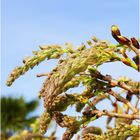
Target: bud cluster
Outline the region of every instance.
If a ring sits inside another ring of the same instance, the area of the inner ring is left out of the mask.
[[[61,127],[66,127],[72,129],[78,128],[76,127],[79,126],[79,123],[76,119],[76,117],[66,116],[68,115],[63,115],[63,114],[59,112],[55,112],[53,116],[53,117],[56,121]]]
[[[137,95],[134,97],[138,98],[139,86],[139,82],[135,82],[128,78],[123,78],[116,80],[112,78],[109,74],[103,75],[98,71],[98,67],[103,64],[107,62],[113,62],[118,61],[139,71],[140,66],[138,61],[140,57],[139,46],[139,42],[134,37],[130,39],[121,35],[119,28],[114,24],[111,29],[112,35],[118,42],[119,44],[114,45],[105,40],[101,41],[93,36],[91,40],[87,40],[88,48],[83,44],[74,50],[72,45],[68,43],[66,44],[67,48],[63,48],[58,45],[40,46],[40,51],[33,51],[34,57],[28,57],[23,60],[24,65],[19,67],[15,68],[10,75],[7,81],[7,85],[10,86],[15,80],[26,72],[46,59],[59,59],[58,64],[50,73],[45,75],[47,77],[40,92],[39,96],[43,98],[44,103],[45,111],[40,118],[40,133],[44,135],[50,123],[53,118],[60,127],[66,127],[66,131],[63,136],[62,140],[70,140],[79,130],[100,117],[105,116],[112,118],[121,118],[122,120],[131,120],[130,122],[139,118],[137,109],[138,103],[134,106],[131,102],[132,98],[127,96],[125,97],[120,94],[116,93],[113,88],[119,88],[128,95],[130,96]],[[138,136],[138,126],[129,124],[126,124],[126,121],[123,121],[123,124],[116,125],[114,129],[110,128],[106,133],[102,133],[101,129],[98,127],[89,127],[85,129],[82,134],[83,140],[120,140],[127,137],[132,136]],[[79,118],[74,116],[63,115],[61,112],[65,111],[70,105],[75,105],[76,111],[81,112],[82,108],[84,111]],[[107,99],[111,104],[114,110],[109,112],[105,105],[103,110],[99,110],[97,104],[103,99]],[[70,89],[79,86],[85,87],[81,93],[69,93]],[[132,59],[128,57],[127,51],[131,50],[135,52],[136,56],[132,58]],[[118,111],[120,102],[125,106],[124,111],[120,112]],[[130,109],[134,112],[131,115],[129,109]]]
[[[8,79],[6,84],[8,85],[6,86],[11,86],[12,84],[15,80],[16,79],[18,78],[30,69],[31,69],[35,66],[42,62],[43,61],[47,58],[50,59],[54,58],[58,59],[63,53],[63,51],[61,47],[57,45],[53,45],[51,46],[47,46],[44,50],[44,47],[40,47],[41,49],[41,51],[37,51],[36,53],[34,52],[35,55],[33,57],[29,57],[23,60],[24,65],[22,66],[17,67],[13,70]]]
[[[41,115],[40,120],[40,132],[41,134],[45,134],[47,130],[49,123],[50,125],[51,120],[51,116],[47,111],[43,111],[45,112]]]

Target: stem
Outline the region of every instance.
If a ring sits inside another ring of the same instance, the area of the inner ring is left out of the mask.
[[[91,103],[89,104],[92,106],[94,106],[99,102],[108,97],[109,96],[105,94],[103,95],[102,95],[95,97]]]
[[[134,47],[132,43],[130,45],[126,45],[129,47],[134,51],[139,58],[140,60],[140,51],[136,48]]]
[[[98,114],[96,115],[101,117],[102,116],[108,116],[118,118],[124,118],[132,120],[136,119],[140,119],[140,116],[132,114],[121,114],[110,112],[109,112],[106,110],[101,111],[95,110],[91,111],[91,114]]]
[[[111,78],[111,76],[105,76],[100,74],[100,75],[102,78],[102,80],[107,81],[109,82],[111,86],[117,86],[126,90],[130,92],[130,93],[134,93],[139,94],[140,89],[137,89],[126,84],[127,83],[117,81],[117,80]]]
[[[109,91],[108,89],[108,93],[113,96],[119,101],[123,102],[125,104],[135,113],[137,113],[137,109],[127,100],[121,96],[110,89]]]
[[[138,70],[138,66],[132,61],[131,60],[130,58],[121,58],[121,61],[125,64],[129,66],[130,66],[136,70]]]
[[[36,77],[48,76],[50,74],[46,73],[39,73],[41,74],[37,74]]]
[[[102,75],[99,71],[95,70],[94,71],[90,71],[91,75],[91,76],[96,77],[101,80],[106,81],[107,81],[110,86],[112,87],[117,86],[126,90],[130,92],[131,93],[139,94],[140,90],[140,89],[138,89],[126,84],[127,83],[116,81],[118,80],[113,79],[110,75],[105,75],[107,76]]]

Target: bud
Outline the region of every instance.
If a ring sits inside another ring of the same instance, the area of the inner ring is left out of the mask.
[[[67,129],[65,133],[63,135],[62,140],[70,140],[71,139],[73,135],[71,131]]]
[[[69,53],[74,53],[73,49],[73,45],[70,43],[66,42],[65,44],[66,48]]]
[[[135,48],[140,49],[140,46],[138,41],[133,37],[132,39],[131,37],[131,41],[134,47],[137,47]]]
[[[82,108],[83,109],[85,105],[86,104],[79,102],[77,103],[76,104],[76,110],[77,112],[81,112]]]
[[[111,28],[112,36],[115,38],[117,36],[120,36],[121,34],[119,29],[118,26],[114,25],[112,25]],[[115,36],[115,37],[114,37],[114,36]]]
[[[69,98],[72,96],[70,95],[69,94],[70,97],[69,97],[66,95],[59,95],[61,96],[57,96],[53,102],[50,108],[51,111],[57,111],[55,110],[60,111],[65,111],[70,104],[73,104],[74,100],[73,98]]]
[[[41,134],[45,134],[47,130],[49,123],[50,125],[51,118],[50,114],[46,111],[44,112],[43,113],[40,118],[40,132]]]
[[[28,62],[26,61],[29,61],[31,58],[32,57],[27,57],[23,59],[23,62],[24,64]]]
[[[39,53],[39,51],[33,51],[31,52],[35,55],[38,55]]]
[[[85,44],[81,44],[83,45],[79,46],[77,50],[80,51],[87,49],[86,48]]]
[[[102,129],[99,127],[91,126],[86,128],[82,131],[82,135],[90,133],[92,134],[101,135],[102,133]]]
[[[89,40],[87,40],[88,45],[90,45],[91,47],[92,43],[90,40]]]
[[[91,37],[91,38],[94,42],[98,42],[98,39],[94,36]]]
[[[76,93],[74,96],[76,97],[74,98],[84,104],[88,102],[88,98],[84,96],[80,95],[79,97]]]
[[[113,37],[121,44],[125,45],[126,43],[126,45],[130,44],[130,40],[127,38],[123,36],[122,37],[120,31],[118,27],[119,26],[113,25],[111,27],[111,32]]]
[[[60,64],[65,61],[63,59],[59,59],[59,64]]]
[[[130,40],[127,38],[123,36],[117,36],[116,40],[121,44],[124,45],[129,45],[130,44]]]
[[[89,133],[90,134],[86,134],[82,135],[82,140],[96,140],[96,135]]]
[[[60,112],[56,111],[55,111],[53,115],[53,117],[57,123],[58,124],[62,127],[72,128],[76,128],[80,126],[78,125],[80,125],[76,119],[76,117],[75,117],[64,115]]]
[[[46,45],[42,46],[40,46],[38,47],[42,50],[47,50],[48,48],[48,46],[44,46]]]

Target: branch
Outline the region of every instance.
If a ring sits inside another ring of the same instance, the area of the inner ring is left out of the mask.
[[[92,109],[91,114],[95,114],[93,115],[97,114],[98,117],[105,116],[113,117],[118,118],[124,118],[132,120],[139,119],[140,119],[140,116],[132,114],[121,114],[110,112],[109,112],[106,110],[101,111],[97,110],[93,110]]]
[[[92,106],[94,106],[99,102],[108,97],[109,96],[105,94],[103,95],[102,95],[95,97],[91,103],[89,104]]]
[[[127,45],[127,46],[133,50],[139,58],[140,60],[140,52],[132,43]]]
[[[109,75],[103,76],[105,75],[103,75],[98,71],[95,69],[94,68],[92,72],[90,69],[90,72],[92,76],[96,76],[98,79],[103,80],[108,82],[110,86],[115,87],[113,86],[117,86],[126,90],[130,92],[131,93],[139,94],[140,90],[140,89],[138,89],[126,84],[126,83],[119,81],[118,81],[114,79]]]
[[[41,74],[37,74],[36,77],[48,76],[50,74],[46,73],[39,73]]]
[[[134,113],[137,113],[137,109],[127,100],[121,96],[110,89],[107,91],[107,92],[111,95],[115,97],[117,100],[122,102],[128,106]]]
[[[111,78],[111,76],[107,75],[105,76],[101,75],[103,80],[106,81],[108,81],[111,86],[117,86],[126,90],[130,92],[131,93],[139,94],[140,89],[137,89],[131,86],[130,86],[123,82],[119,81],[116,80]]]
[[[90,107],[95,107],[96,104],[104,99],[108,97],[108,95],[104,94],[99,96],[98,96],[94,98],[92,102],[89,103],[89,106],[85,107],[84,111],[85,110],[86,111],[87,109],[88,111]]]

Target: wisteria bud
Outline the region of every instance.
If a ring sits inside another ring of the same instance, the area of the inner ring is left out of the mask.
[[[90,40],[89,40],[87,40],[88,45],[90,45],[91,47],[92,43]]]
[[[130,40],[127,38],[123,36],[117,36],[117,41],[121,44],[126,45],[130,44]]]
[[[77,50],[80,51],[87,49],[86,48],[85,44],[81,44],[83,45],[79,46]]]
[[[94,42],[98,42],[99,41],[95,36],[91,36],[91,38]]]
[[[121,34],[119,29],[118,26],[114,25],[112,25],[111,28],[112,35],[113,37],[116,36],[120,36]]]
[[[118,26],[114,25],[112,25],[111,28],[111,32],[113,37],[117,40],[117,36],[120,36],[121,34],[119,29]]]
[[[137,47],[135,48],[140,49],[140,46],[138,41],[133,37],[132,39],[131,37],[131,41],[134,47]]]
[[[119,29],[118,26],[114,25],[111,26],[111,31],[112,35],[116,40],[117,41],[121,44],[126,45],[130,44],[130,40],[127,38],[123,36],[122,37]]]
[[[31,58],[32,57],[27,57],[23,59],[23,62],[24,64],[28,62]]]
[[[49,47],[45,45],[44,46],[40,46],[38,47],[42,50],[47,50],[48,48]]]
[[[49,124],[51,120],[51,118],[50,114],[46,111],[44,112],[43,113],[40,118],[40,132],[41,134],[45,134],[47,130]]]

